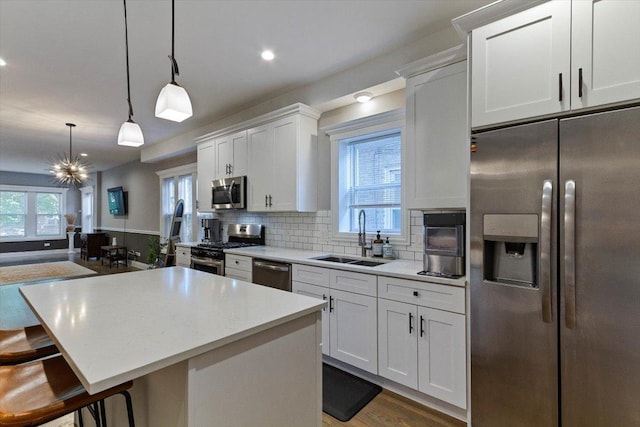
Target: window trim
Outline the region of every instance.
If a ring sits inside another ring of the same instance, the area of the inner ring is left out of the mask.
[[[177,177],[191,174],[192,178],[192,214],[191,235],[197,237],[199,224],[196,207],[197,185],[197,163],[192,163],[185,165],[159,171],[155,171],[159,178],[159,195],[160,197],[158,209],[159,220],[158,227],[158,234],[161,240],[165,239],[168,237],[163,235],[163,230],[161,229],[164,223],[163,218],[163,181],[168,178],[179,178]]]
[[[357,232],[339,232],[339,206],[338,169],[340,148],[339,141],[371,133],[381,132],[393,129],[400,129],[401,145],[401,162],[403,158],[406,145],[404,110],[398,109],[339,124],[323,129],[330,138],[331,144],[331,220],[332,224],[331,237],[333,241],[358,242]],[[410,213],[406,206],[404,185],[406,185],[404,165],[401,163],[401,212],[402,222],[400,234],[389,236],[390,242],[399,245],[409,245]],[[368,230],[368,236],[375,237],[375,230]]]
[[[0,242],[17,242],[40,241],[60,240],[67,239],[66,228],[66,220],[63,219],[67,208],[67,188],[53,187],[32,186],[12,185],[0,184],[0,191],[15,192],[23,192],[27,193],[27,208],[25,228],[26,237],[12,236],[0,237]],[[37,213],[35,207],[35,193],[55,193],[60,194],[61,199],[60,203],[61,207],[60,215],[61,227],[61,234],[41,236],[36,235],[36,222],[30,223],[32,221],[37,221]]]

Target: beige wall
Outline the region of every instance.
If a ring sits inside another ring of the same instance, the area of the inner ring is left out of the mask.
[[[151,164],[137,161],[128,163],[101,173],[101,184],[97,190],[103,202],[99,204],[100,219],[99,223],[101,228],[108,230],[115,230],[141,233],[146,234],[157,234],[159,230],[159,210],[160,196],[159,179],[156,173],[158,171],[197,162],[195,152]],[[107,188],[122,186],[128,194],[128,214],[124,216],[114,216],[109,213],[106,196]]]

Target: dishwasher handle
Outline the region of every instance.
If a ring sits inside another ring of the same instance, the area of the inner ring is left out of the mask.
[[[253,261],[253,266],[257,268],[261,268],[282,272],[289,272],[290,268],[290,265],[274,264],[261,261]]]

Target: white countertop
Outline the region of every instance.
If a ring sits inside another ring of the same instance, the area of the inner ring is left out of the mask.
[[[442,284],[465,287],[467,282],[464,277],[455,279],[418,275],[417,273],[423,270],[423,263],[419,261],[396,259],[398,260],[388,260],[380,258],[361,258],[356,256],[341,254],[334,254],[333,255],[384,262],[384,264],[374,267],[369,267],[317,260],[316,258],[333,254],[327,252],[320,252],[297,249],[292,249],[270,246],[255,246],[246,248],[228,249],[224,251],[225,253],[248,256],[291,263],[303,264],[358,272]]]
[[[79,378],[86,389],[93,394],[251,335],[321,309],[326,303],[312,298],[182,267],[171,267],[39,284],[21,287],[20,291]]]

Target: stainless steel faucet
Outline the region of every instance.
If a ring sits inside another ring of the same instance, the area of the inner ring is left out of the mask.
[[[362,249],[361,256],[366,258],[366,251],[372,249],[372,246],[366,246],[366,213],[362,208],[359,212],[358,221],[359,230],[358,235],[358,244]]]

